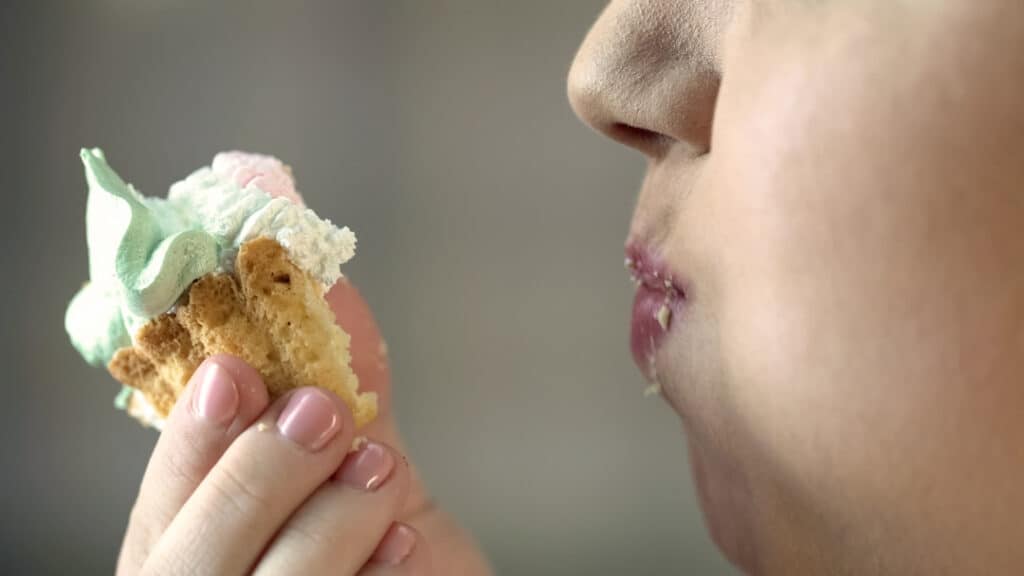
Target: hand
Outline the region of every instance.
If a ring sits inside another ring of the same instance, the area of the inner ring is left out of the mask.
[[[392,410],[390,372],[387,360],[387,349],[369,308],[355,287],[344,279],[327,292],[326,299],[335,313],[337,321],[352,337],[352,369],[360,376],[360,390],[376,391],[379,401],[379,416],[359,433],[378,439],[406,454]],[[399,519],[416,529],[424,541],[429,544],[433,565],[438,573],[471,576],[491,574],[491,570],[473,540],[440,508],[434,505],[419,476],[415,464],[409,460],[410,483],[408,495]]]
[[[403,458],[389,446],[371,441],[349,455],[355,431],[352,416],[344,403],[328,392],[312,388],[298,389],[270,404],[260,376],[240,359],[217,355],[203,363],[172,412],[149,463],[129,525],[118,568],[120,574],[416,574],[429,571],[429,550],[415,529],[396,521],[408,494],[410,477]]]
[[[430,572],[431,558],[448,573],[485,574],[489,572],[472,542],[429,500],[414,470],[399,453],[401,446],[390,407],[390,382],[385,350],[369,310],[354,287],[342,282],[327,294],[340,324],[353,336],[353,368],[361,378],[361,388],[379,393],[380,417],[365,429],[355,432],[350,411],[337,397],[317,389],[296,390],[270,405],[260,376],[242,361],[222,355],[210,359],[197,371],[171,414],[152,455],[129,524],[118,565],[118,574],[279,574],[422,574]],[[356,433],[373,439],[353,454],[346,454]]]

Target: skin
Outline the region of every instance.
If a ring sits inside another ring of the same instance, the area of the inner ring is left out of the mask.
[[[380,414],[374,422],[357,432],[346,404],[328,392],[317,391],[340,426],[331,440],[312,449],[288,439],[276,423],[290,396],[271,403],[259,374],[236,357],[215,356],[204,363],[171,413],[150,460],[127,529],[118,564],[118,574],[357,574],[361,576],[424,575],[444,566],[444,573],[485,574],[490,571],[472,541],[430,500],[414,468],[406,461],[391,409],[390,377],[384,344],[368,307],[353,286],[343,281],[328,291],[327,299],[340,325],[352,335],[352,365],[364,388],[379,394]],[[233,380],[238,395],[231,414],[224,421],[210,421],[193,400],[203,373],[213,363]],[[364,436],[390,454],[394,465],[372,489],[346,484],[344,472],[355,466],[356,457],[349,451],[357,434]]]
[[[577,114],[595,129],[645,154],[649,163],[627,241],[654,251],[686,289],[686,302],[655,358],[664,397],[681,417],[708,529],[725,556],[751,574],[1016,574],[1024,564],[1018,521],[1024,510],[1024,246],[1024,148],[1019,141],[1024,129],[1024,8],[1010,1],[896,2],[869,0],[623,1],[611,2],[582,44],[569,76],[569,98]],[[335,520],[329,531],[298,530],[281,519],[261,523],[270,555],[277,550],[291,571],[318,573],[309,558],[345,563],[360,574],[424,573],[430,560],[448,574],[488,573],[474,545],[428,499],[413,469],[401,467],[374,495],[356,494],[327,503],[314,495],[326,489],[332,469],[344,465],[350,430],[304,461],[309,474],[284,476],[263,502],[305,515]],[[242,440],[258,418],[274,422],[258,377],[235,364],[242,387],[239,415],[227,429],[210,430],[180,402],[153,455],[125,540],[118,573],[213,573],[245,548],[249,534],[237,530],[211,534],[219,546],[200,546],[189,536],[204,528],[193,512],[205,484],[229,470],[247,487],[260,479],[231,450],[272,465],[286,462],[273,434],[260,445]],[[400,451],[401,445],[389,408],[390,384],[371,315],[354,290],[343,284],[329,296],[343,326],[353,333],[354,363],[363,383],[382,394],[383,414],[366,434]],[[397,522],[415,528],[415,547],[403,566],[386,568],[373,561],[374,550],[386,546]],[[334,531],[357,536],[327,546]]]
[[[580,118],[602,133],[644,153],[649,163],[628,238],[660,255],[686,287],[687,301],[655,359],[664,396],[681,417],[708,529],[725,556],[748,574],[1017,574],[1024,565],[1019,519],[1024,515],[1024,250],[1024,106],[1024,9],[1016,2],[898,2],[859,0],[690,1],[612,1],[583,42],[569,75],[569,99]]]

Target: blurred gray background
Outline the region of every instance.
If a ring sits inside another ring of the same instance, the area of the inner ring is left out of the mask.
[[[701,527],[678,420],[660,401],[646,399],[627,350],[631,287],[622,268],[622,241],[643,167],[641,158],[595,136],[574,118],[564,96],[564,78],[578,43],[601,9],[601,1],[395,1],[206,3],[162,0],[3,3],[1,20],[4,169],[0,173],[5,213],[2,343],[5,388],[2,419],[0,562],[6,573],[110,574],[134,493],[156,435],[111,408],[117,385],[102,371],[90,369],[71,348],[63,332],[63,309],[87,274],[84,228],[85,185],[77,154],[81,146],[102,146],[116,169],[148,195],[156,195],[225,148],[276,154],[294,167],[300,189],[317,212],[352,227],[360,237],[360,252],[347,272],[360,286],[378,315],[393,358],[397,408],[410,449],[439,501],[476,534],[500,574],[730,574]]]

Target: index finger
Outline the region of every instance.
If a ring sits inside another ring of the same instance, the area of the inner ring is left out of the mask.
[[[195,373],[170,414],[148,463],[130,519],[118,564],[118,573],[136,573],[157,541],[171,523],[179,511],[236,437],[252,423],[267,406],[268,395],[260,375],[243,361],[229,356],[215,355],[205,361]],[[221,406],[224,418],[211,418],[204,416],[200,396],[218,386]]]

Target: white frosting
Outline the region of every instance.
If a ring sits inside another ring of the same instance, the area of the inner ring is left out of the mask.
[[[322,283],[325,288],[331,286],[342,276],[339,266],[354,257],[357,238],[348,227],[338,228],[329,221],[321,219],[311,210],[282,197],[274,198],[252,184],[242,188],[217,176],[210,168],[205,167],[171,186],[166,202],[177,214],[180,219],[204,230],[216,238],[220,248],[219,266],[222,270],[232,272],[239,247],[248,240],[258,237],[272,237],[285,248],[292,262]]]

